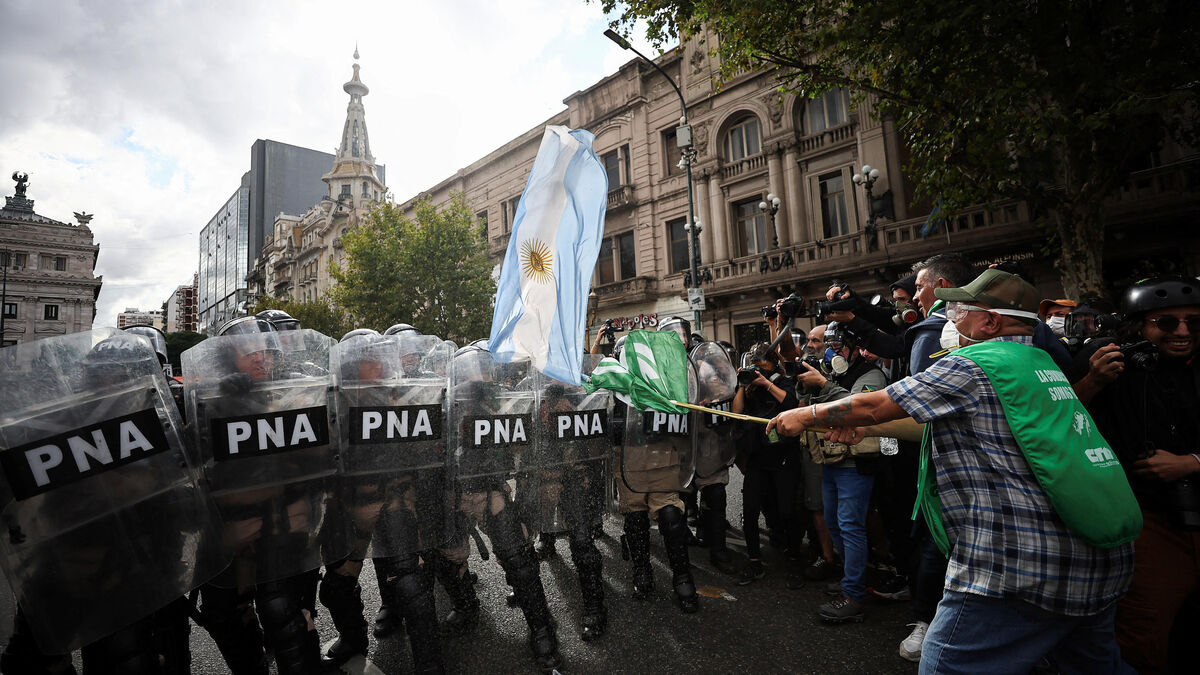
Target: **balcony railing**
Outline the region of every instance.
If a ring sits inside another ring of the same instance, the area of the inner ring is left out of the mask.
[[[633,185],[621,185],[609,190],[607,198],[607,210],[616,210],[624,207],[633,205],[634,201],[633,190]]]
[[[800,152],[804,154],[831,147],[854,140],[856,123],[852,121],[828,128],[800,139]]]
[[[720,174],[722,179],[726,179],[759,169],[766,167],[767,163],[767,155],[764,151],[758,154],[728,163],[720,168]]]
[[[658,286],[658,280],[652,277],[644,276],[639,276],[628,279],[601,285],[594,286],[594,290],[602,303],[607,300],[616,300],[621,303],[628,303],[644,301],[655,297]]]

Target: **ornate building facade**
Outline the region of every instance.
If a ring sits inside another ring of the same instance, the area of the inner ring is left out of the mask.
[[[75,212],[76,224],[62,223],[34,212],[34,201],[26,196],[28,175],[17,171],[12,177],[16,184],[15,194],[5,198],[5,206],[0,211],[0,292],[3,301],[2,346],[91,329],[96,314],[96,302],[102,286],[102,278],[93,274],[100,249],[93,241],[93,234],[88,224],[93,216]]]
[[[748,71],[722,83],[715,78],[717,68],[704,45],[688,42],[656,59],[685,95],[697,155],[692,166],[694,212],[701,225],[699,274],[707,299],[699,327],[708,338],[729,340],[742,350],[766,335],[760,308],[793,292],[810,299],[821,299],[833,278],[871,294],[907,273],[912,263],[948,249],[963,252],[981,268],[999,257],[1024,261],[1046,296],[1060,297],[1061,287],[1044,251],[1046,238],[1023,203],[999,203],[966,210],[949,220],[930,217],[931,205],[914,202],[915,186],[902,170],[907,154],[891,122],[873,119],[871,97],[854,106],[845,91],[836,90],[814,99],[779,93],[772,71]],[[610,317],[635,328],[669,315],[691,317],[685,288],[691,260],[686,229],[687,181],[675,137],[681,104],[670,82],[648,65],[635,59],[598,83],[565,99],[566,109],[417,196],[430,196],[436,204],[448,200],[451,192],[463,192],[487,227],[490,253],[497,264],[503,259],[517,206],[546,124],[560,124],[591,131],[610,180],[605,235],[593,283],[597,309],[588,318],[592,330]],[[1110,248],[1105,262],[1116,279],[1135,258],[1159,256],[1195,273],[1200,264],[1194,220],[1200,204],[1200,154],[1169,145],[1153,156],[1107,208]],[[877,227],[869,228],[867,195],[852,179],[865,163],[880,170],[871,201]],[[760,206],[772,193],[781,201],[774,215]],[[1153,239],[1137,234],[1146,225],[1156,233]]]
[[[329,274],[330,265],[345,261],[340,237],[357,225],[376,203],[385,199],[387,195],[382,169],[376,165],[370,146],[363,100],[370,90],[360,79],[359,53],[355,49],[352,78],[342,88],[350,97],[340,142],[330,170],[322,177],[328,193],[301,215],[279,214],[275,217],[272,233],[264,239],[262,251],[247,279],[250,294],[302,301],[312,301],[323,296],[335,282]]]

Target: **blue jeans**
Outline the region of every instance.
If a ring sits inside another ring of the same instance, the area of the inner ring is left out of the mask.
[[[843,595],[861,605],[866,596],[865,573],[868,556],[868,544],[866,530],[866,520],[874,479],[874,475],[862,475],[854,468],[842,468],[835,465],[825,465],[822,474],[822,491],[825,520],[835,549],[843,556],[844,576],[841,583]]]
[[[920,665],[920,674],[1027,674],[1043,657],[1047,657],[1062,675],[1117,673],[1134,673],[1132,669],[1123,662],[1114,635],[1115,604],[1096,615],[1078,617],[1056,614],[1019,599],[995,598],[946,590],[923,644]]]

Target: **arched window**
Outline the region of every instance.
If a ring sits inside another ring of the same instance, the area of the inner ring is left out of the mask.
[[[724,149],[725,156],[728,161],[735,161],[759,154],[761,150],[761,137],[758,119],[752,115],[748,115],[735,123],[728,131],[725,138]]]
[[[821,132],[828,128],[843,124],[848,121],[849,107],[848,97],[844,89],[834,88],[815,98],[810,100],[805,107],[802,125],[804,135],[810,135]]]

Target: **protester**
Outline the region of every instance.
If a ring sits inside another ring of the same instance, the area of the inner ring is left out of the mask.
[[[1028,457],[1063,448],[1102,447],[1104,441],[1089,423],[1081,404],[1072,396],[1061,396],[1060,373],[1042,351],[1030,349],[1037,306],[1037,291],[1018,276],[990,269],[963,288],[934,290],[935,297],[952,303],[947,309],[967,347],[942,358],[925,372],[902,380],[882,391],[860,394],[840,401],[791,410],[775,417],[767,427],[793,437],[814,426],[840,427],[830,438],[853,441],[863,432],[845,428],[911,417],[932,427],[932,438],[922,451],[936,473],[936,493],[930,485],[922,494],[927,520],[950,554],[943,597],[922,649],[921,672],[984,672],[1003,662],[1005,672],[1028,672],[1045,656],[1065,672],[1128,672],[1112,635],[1116,601],[1127,588],[1133,569],[1133,545],[1119,542],[1132,537],[1137,525],[1126,517],[1115,519],[1119,531],[1106,548],[1090,544],[1060,518],[1061,501],[1053,501],[1035,476]],[[1080,421],[1079,438],[1072,424],[1046,424],[1061,419]]]

